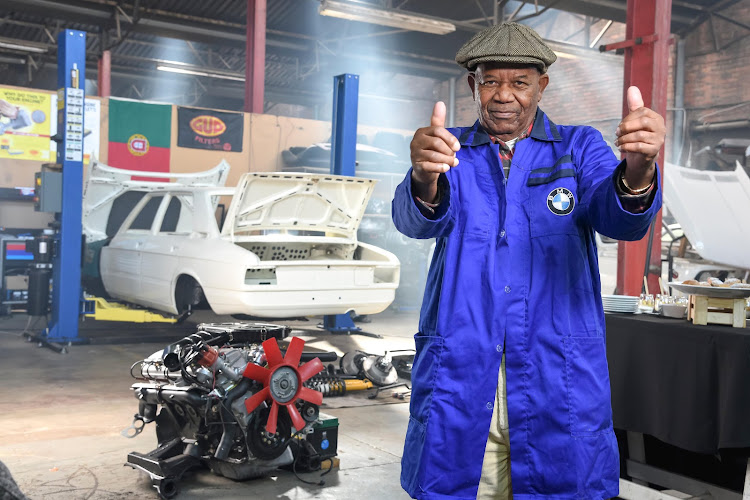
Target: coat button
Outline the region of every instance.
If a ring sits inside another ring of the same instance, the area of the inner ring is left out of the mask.
[[[506,294],[507,293],[510,293],[511,289],[510,286],[505,286],[504,290]]]
[[[499,345],[496,345],[496,351],[498,352],[502,352],[503,350],[503,346],[501,344],[497,344]]]
[[[486,407],[488,410],[492,410],[493,408],[493,404],[492,402],[488,402],[486,403]]]
[[[504,238],[506,234],[506,232],[503,228],[503,230],[501,230],[500,235],[501,238]]]

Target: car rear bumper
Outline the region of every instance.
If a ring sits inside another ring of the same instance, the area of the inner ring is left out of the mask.
[[[256,286],[240,291],[204,288],[204,292],[213,311],[218,314],[244,314],[261,317],[277,318],[342,314],[353,310],[359,315],[380,313],[394,301],[397,284],[382,284],[365,287],[359,287],[319,290],[284,289],[274,285]]]

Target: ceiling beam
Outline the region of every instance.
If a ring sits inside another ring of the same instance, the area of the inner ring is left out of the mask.
[[[243,29],[218,25],[212,22],[189,21],[176,16],[171,18],[142,17],[136,21],[126,19],[121,15],[120,24],[131,27],[135,32],[171,38],[208,43],[222,42],[244,48],[246,36]],[[52,0],[3,0],[3,7],[12,11],[40,16],[60,18],[83,24],[89,24],[106,28],[115,28],[114,10],[107,5],[77,2],[73,1],[60,2]],[[312,46],[310,42],[284,40],[268,37],[267,45],[299,51],[309,51]],[[274,31],[279,34],[284,32]]]
[[[126,19],[121,18],[119,22],[139,33],[211,44],[219,43],[244,49],[246,37],[244,30],[215,23],[189,21],[177,16],[168,20],[141,17],[129,25]],[[79,23],[110,28],[114,26],[114,10],[109,5],[69,0],[62,2],[51,0],[3,0],[3,6],[15,11],[36,15],[69,19]],[[413,67],[415,71],[427,72],[439,75],[452,75],[455,71],[454,63],[448,60],[438,61],[419,54],[382,50],[384,57],[379,58],[378,62],[387,67],[406,68]],[[313,39],[272,37],[270,33],[286,34],[277,30],[270,30],[265,42],[268,47],[291,50],[298,55],[302,53],[312,58],[317,42]],[[373,58],[358,52],[348,51],[337,53],[336,57],[361,60]],[[466,29],[479,29],[484,28],[470,23],[459,23]],[[118,57],[115,52],[112,57]]]
[[[611,19],[615,21],[624,23],[627,5],[626,2],[617,0],[563,0],[555,7],[564,11],[586,15],[590,15],[597,18],[606,19]],[[685,15],[675,12],[673,7],[672,13],[673,31],[676,24],[681,25],[686,25],[694,22],[694,16]],[[538,0],[538,4],[548,6],[556,1],[554,0]]]

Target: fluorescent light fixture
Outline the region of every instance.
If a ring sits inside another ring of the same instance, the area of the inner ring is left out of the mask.
[[[158,63],[156,69],[162,71],[181,74],[228,80],[244,82],[246,77],[238,73],[226,72],[216,70],[206,69],[189,65],[185,63],[174,61],[163,61]]]
[[[27,60],[27,59],[20,57],[11,57],[4,55],[0,55],[0,63],[13,64],[17,64],[22,65],[26,64]]]
[[[322,0],[319,10],[321,15],[397,28],[436,34],[446,34],[456,31],[456,25],[447,22],[411,14],[407,14],[393,9],[383,9],[368,4],[331,0]]]
[[[376,100],[388,101],[405,103],[409,103],[409,104],[413,103],[417,100],[403,97],[385,96],[370,94],[359,94],[359,97],[362,98]]]
[[[580,58],[577,55],[559,51],[555,50],[554,53],[555,53],[557,57],[567,59],[576,59]]]
[[[15,50],[34,53],[47,53],[48,49],[46,45],[27,41],[4,38],[0,38],[0,48]]]

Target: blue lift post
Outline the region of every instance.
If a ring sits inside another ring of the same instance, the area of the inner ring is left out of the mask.
[[[57,150],[57,164],[62,166],[62,207],[56,254],[53,260],[53,280],[51,321],[46,333],[46,342],[69,343],[83,341],[78,336],[78,331],[81,303],[82,208],[83,156],[86,32],[74,30],[64,30],[58,34],[58,108],[57,127],[59,140]]]
[[[334,77],[333,109],[332,118],[331,174],[336,175],[356,176],[356,149],[359,76],[354,74],[342,74]],[[349,314],[324,316],[323,328],[332,333],[356,333],[377,337],[381,336],[362,332],[360,328],[355,325]]]

